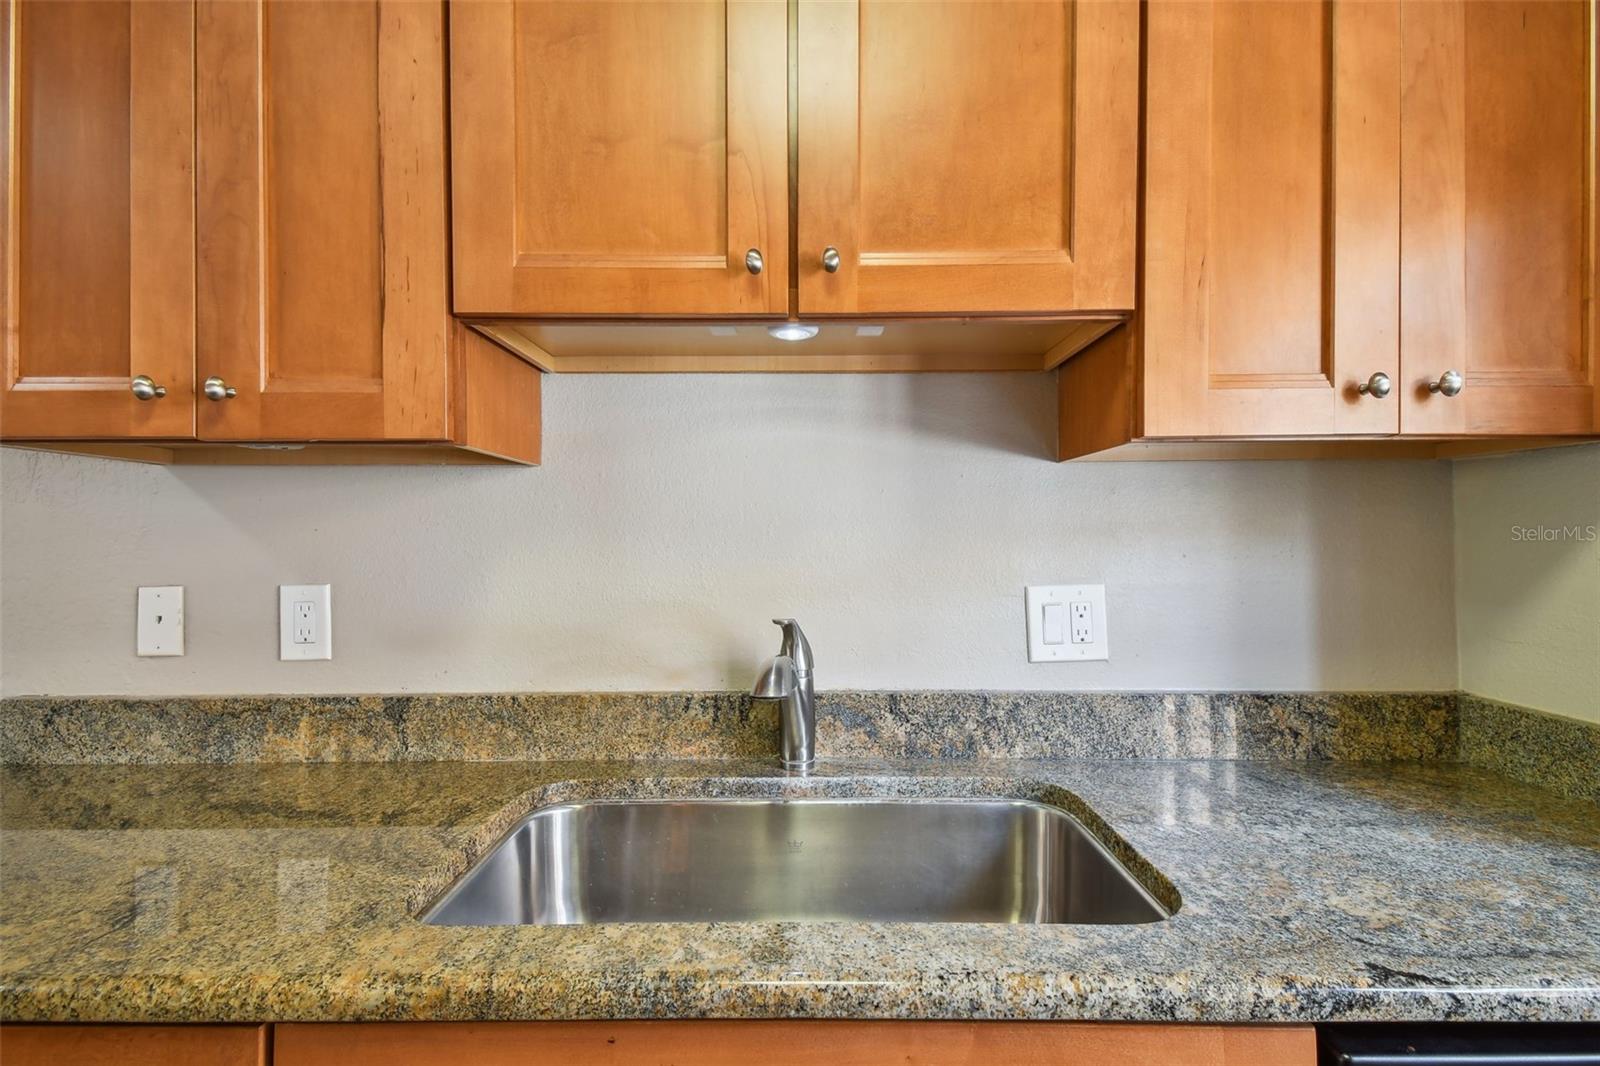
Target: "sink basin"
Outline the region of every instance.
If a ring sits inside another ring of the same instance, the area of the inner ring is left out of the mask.
[[[1042,923],[1106,924],[1155,922],[1169,912],[1075,819],[1060,808],[1027,800],[907,799],[717,799],[678,801],[581,802],[547,807],[532,813],[425,911],[423,921],[438,925],[819,921]]]

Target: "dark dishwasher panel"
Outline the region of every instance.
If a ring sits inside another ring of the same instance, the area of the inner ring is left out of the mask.
[[[1324,1025],[1318,1028],[1319,1066],[1600,1066],[1600,1024],[1492,1024],[1468,1023],[1422,1024],[1417,1023]]]

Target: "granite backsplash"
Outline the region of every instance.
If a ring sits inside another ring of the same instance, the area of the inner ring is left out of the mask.
[[[838,690],[818,696],[818,756],[825,759],[1021,759],[1460,760],[1579,798],[1600,799],[1600,726],[1460,693],[1334,693],[887,691]],[[0,700],[0,764],[62,764],[597,760],[770,758],[778,747],[776,707],[735,692],[324,695],[145,698],[32,696]]]
[[[248,696],[207,698],[23,697],[0,701],[0,760],[10,763],[88,763],[396,761],[520,761],[557,759],[766,758],[777,751],[776,706],[733,692],[558,693],[348,696]],[[818,755],[826,759],[1003,758],[1426,759],[1448,757],[1456,750],[1458,700],[1450,693],[1310,694],[910,691],[827,691],[818,697]]]

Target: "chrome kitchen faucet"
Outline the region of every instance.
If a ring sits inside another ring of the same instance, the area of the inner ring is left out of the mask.
[[[795,619],[772,619],[783,631],[779,653],[766,662],[753,687],[752,696],[758,699],[778,701],[780,706],[780,759],[785,770],[805,773],[811,769],[815,760],[815,700],[812,673],[813,661],[810,645]]]

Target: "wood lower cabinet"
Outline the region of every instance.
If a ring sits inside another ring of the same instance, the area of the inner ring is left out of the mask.
[[[1338,455],[1444,456],[1537,446],[1600,434],[1595,358],[1595,113],[1589,78],[1595,48],[1592,0],[1335,0],[1327,4],[1152,0],[1146,14],[1144,231],[1139,309],[1132,323],[1072,358],[1059,370],[1061,459],[1097,454],[1186,457]]]
[[[890,1062],[922,1066],[1313,1066],[1316,1056],[1314,1031],[1309,1027],[1251,1027],[1072,1023],[779,1021],[629,1022],[289,1024],[275,1026],[274,1059],[275,1066],[385,1066],[400,1061],[412,1066],[451,1066],[468,1061],[483,1066],[659,1066],[664,1063],[694,1063],[700,1066],[872,1066]]]
[[[6,154],[0,170],[0,201],[8,207],[0,234],[0,318],[4,321],[3,368],[0,372],[0,432],[10,437],[190,438],[194,433],[194,4],[95,1],[70,3],[0,0],[0,105]],[[151,398],[140,401],[130,388],[140,376],[150,381]]]
[[[268,1066],[268,1025],[7,1025],[0,1028],[0,1062],[7,1066]]]
[[[0,438],[9,443],[163,462],[538,462],[540,374],[533,366],[453,321],[449,306],[445,13],[442,5],[398,0],[204,0],[156,4],[131,0],[18,0],[4,5],[7,134],[5,272],[6,364]]]
[[[0,1062],[7,1066],[270,1066],[460,1066],[661,1066],[665,1063],[693,1063],[699,1066],[873,1066],[890,1063],[922,1066],[1315,1066],[1316,1042],[1312,1027],[1036,1022],[632,1021],[624,1022],[279,1024],[275,1025],[8,1025],[0,1028]]]

